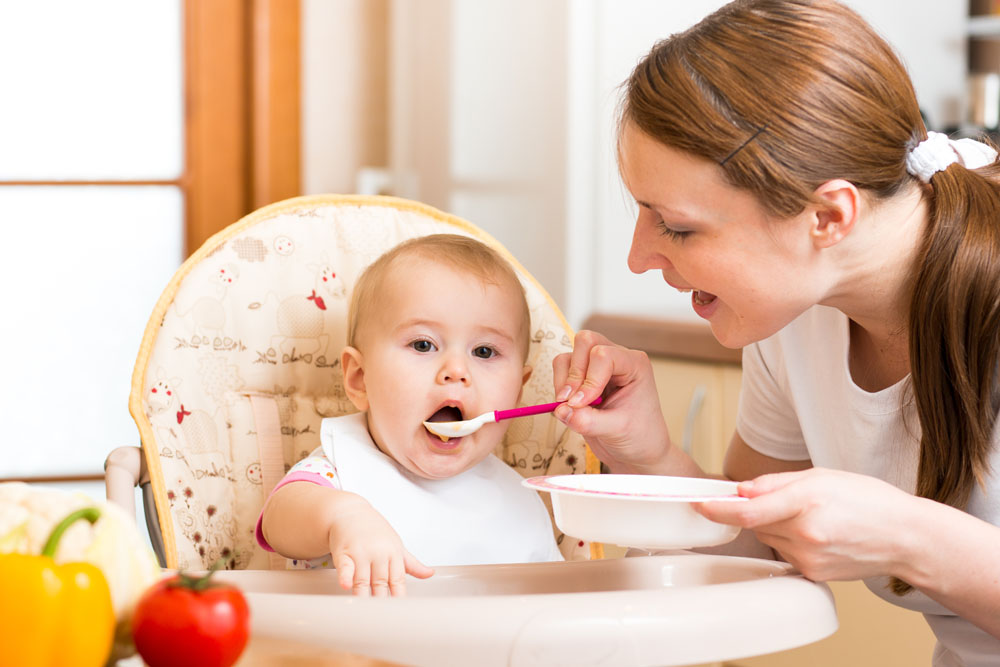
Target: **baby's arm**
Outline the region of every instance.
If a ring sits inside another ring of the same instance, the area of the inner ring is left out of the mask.
[[[424,579],[434,573],[405,550],[399,537],[386,520],[363,497],[336,488],[320,474],[297,472],[294,468],[272,493],[265,504],[258,527],[258,539],[263,547],[274,550],[289,558],[310,559],[330,553],[342,587],[352,589],[356,595],[401,595],[405,593],[405,573]]]

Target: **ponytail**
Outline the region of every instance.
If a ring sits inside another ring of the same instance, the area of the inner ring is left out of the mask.
[[[988,457],[1000,401],[998,385],[998,362],[1000,358],[1000,187],[986,176],[1000,175],[1000,168],[995,164],[976,172],[954,165],[934,175],[928,188],[929,222],[915,268],[909,323],[909,344],[912,388],[921,427],[921,436],[916,494],[964,510],[975,484],[983,484],[988,471]],[[901,595],[912,587],[895,578],[890,588]]]

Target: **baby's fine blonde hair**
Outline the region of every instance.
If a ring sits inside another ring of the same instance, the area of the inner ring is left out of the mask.
[[[527,358],[530,341],[530,315],[523,286],[513,268],[496,250],[473,238],[454,234],[436,234],[409,239],[395,246],[380,256],[360,274],[353,288],[348,315],[347,345],[356,347],[361,320],[366,316],[366,309],[376,302],[376,297],[396,260],[406,256],[416,256],[445,265],[475,277],[482,283],[511,288],[519,294],[522,311],[522,319],[519,330],[524,358]]]

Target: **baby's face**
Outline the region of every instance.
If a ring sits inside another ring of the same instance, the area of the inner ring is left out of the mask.
[[[524,362],[521,295],[511,286],[486,285],[474,276],[417,256],[398,258],[359,334],[370,430],[378,447],[415,475],[430,479],[449,478],[476,465],[492,452],[503,436],[506,424],[488,424],[474,434],[445,442],[425,429],[424,420],[450,421],[471,418],[488,411],[515,407],[527,372]]]

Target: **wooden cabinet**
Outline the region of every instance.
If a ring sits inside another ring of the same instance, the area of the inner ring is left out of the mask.
[[[673,442],[687,451],[703,469],[712,474],[721,474],[725,452],[734,429],[741,374],[739,365],[717,362],[691,361],[655,356],[651,358],[662,410]]]

